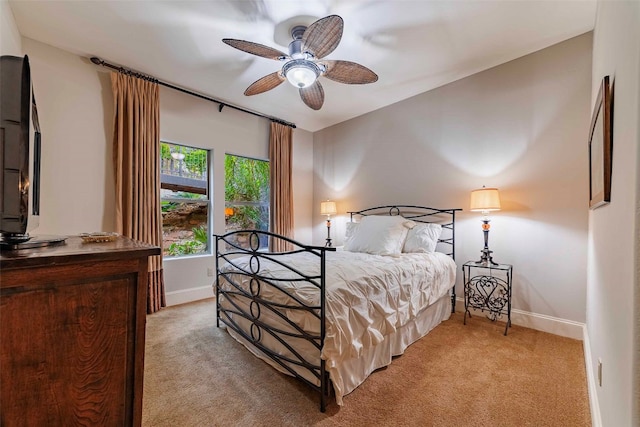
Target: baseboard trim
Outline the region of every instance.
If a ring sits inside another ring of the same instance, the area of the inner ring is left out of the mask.
[[[584,330],[585,324],[569,320],[541,314],[528,312],[512,308],[511,317],[512,324],[529,328],[557,335],[579,340],[584,340]],[[464,312],[464,299],[459,296],[456,300],[456,311]],[[471,312],[474,315],[483,315],[482,311],[472,309]]]
[[[592,427],[602,427],[602,423],[597,392],[597,381],[595,377],[594,370],[592,369],[593,365],[593,361],[591,353],[591,349],[587,327],[585,325],[583,329],[583,346],[585,361],[585,365],[590,405],[592,423]]]
[[[199,300],[214,297],[214,291],[211,285],[199,287],[169,292],[165,294],[167,306],[170,306],[182,304]]]

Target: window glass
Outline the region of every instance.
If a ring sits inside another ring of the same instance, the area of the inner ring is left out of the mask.
[[[269,161],[227,154],[225,158],[225,222],[226,232],[241,230],[255,230],[269,231]],[[249,248],[249,233],[237,234],[235,241],[241,247]],[[268,240],[264,235],[260,242],[260,248],[267,248]]]
[[[209,253],[210,244],[209,219],[210,208],[209,191],[209,151],[202,149],[165,142],[161,142],[161,198],[163,241],[163,255],[168,256],[181,256],[203,254]]]

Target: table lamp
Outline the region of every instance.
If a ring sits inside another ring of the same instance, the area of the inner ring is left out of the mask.
[[[332,247],[332,239],[330,238],[331,216],[337,214],[336,203],[331,201],[326,200],[328,201],[321,202],[321,215],[326,215],[327,217],[326,223],[327,229],[326,247]]]
[[[476,212],[480,211],[483,215],[482,223],[482,228],[484,235],[484,246],[481,258],[476,264],[489,265],[499,265],[493,261],[488,245],[488,238],[490,227],[488,215],[490,211],[497,211],[501,208],[498,188],[487,188],[483,186],[481,189],[471,191],[470,210]]]

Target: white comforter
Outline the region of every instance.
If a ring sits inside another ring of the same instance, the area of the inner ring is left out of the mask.
[[[381,342],[387,336],[416,317],[419,312],[443,296],[455,283],[456,264],[450,257],[440,253],[426,254],[422,253],[404,254],[392,257],[342,251],[326,253],[326,335],[321,357],[326,360],[328,371],[344,360],[359,357],[364,350]],[[317,256],[307,253],[294,254],[287,260],[288,264],[309,275],[319,274],[320,263]],[[319,290],[306,282],[291,282],[280,285],[297,289],[296,294],[308,305],[319,305]],[[287,316],[308,331],[318,333],[319,322],[307,313],[289,309]],[[260,259],[260,274],[269,277],[292,277],[292,273],[278,264]],[[261,297],[272,301],[286,303],[288,298],[284,294],[274,291],[268,286],[262,286]],[[250,256],[233,261],[249,272]]]

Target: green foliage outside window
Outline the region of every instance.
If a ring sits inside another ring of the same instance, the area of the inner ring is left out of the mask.
[[[166,160],[171,160],[171,150],[168,143],[163,142],[162,141],[160,145],[161,151],[161,159]]]
[[[204,150],[193,150],[189,151],[185,154],[184,163],[187,169],[192,172],[198,175],[202,176],[206,172],[207,168],[207,152]]]
[[[229,155],[225,155],[225,193],[227,201],[252,201],[269,202],[269,162],[239,156]]]
[[[165,142],[161,142],[160,147],[160,154],[163,173],[171,175],[180,175],[179,170],[181,169],[187,172],[189,176],[198,179],[202,177],[206,177],[207,167],[207,150],[197,148],[178,145]],[[172,153],[179,153],[184,155],[183,160],[177,160],[172,157]]]
[[[168,255],[173,256],[177,256],[195,254],[203,253],[206,249],[208,240],[207,229],[205,225],[192,229],[194,239],[179,242],[171,243],[168,249]]]
[[[227,217],[227,229],[249,229],[268,230],[269,222],[269,163],[266,161],[231,155],[225,155],[225,194],[227,206],[233,208],[233,214]]]

